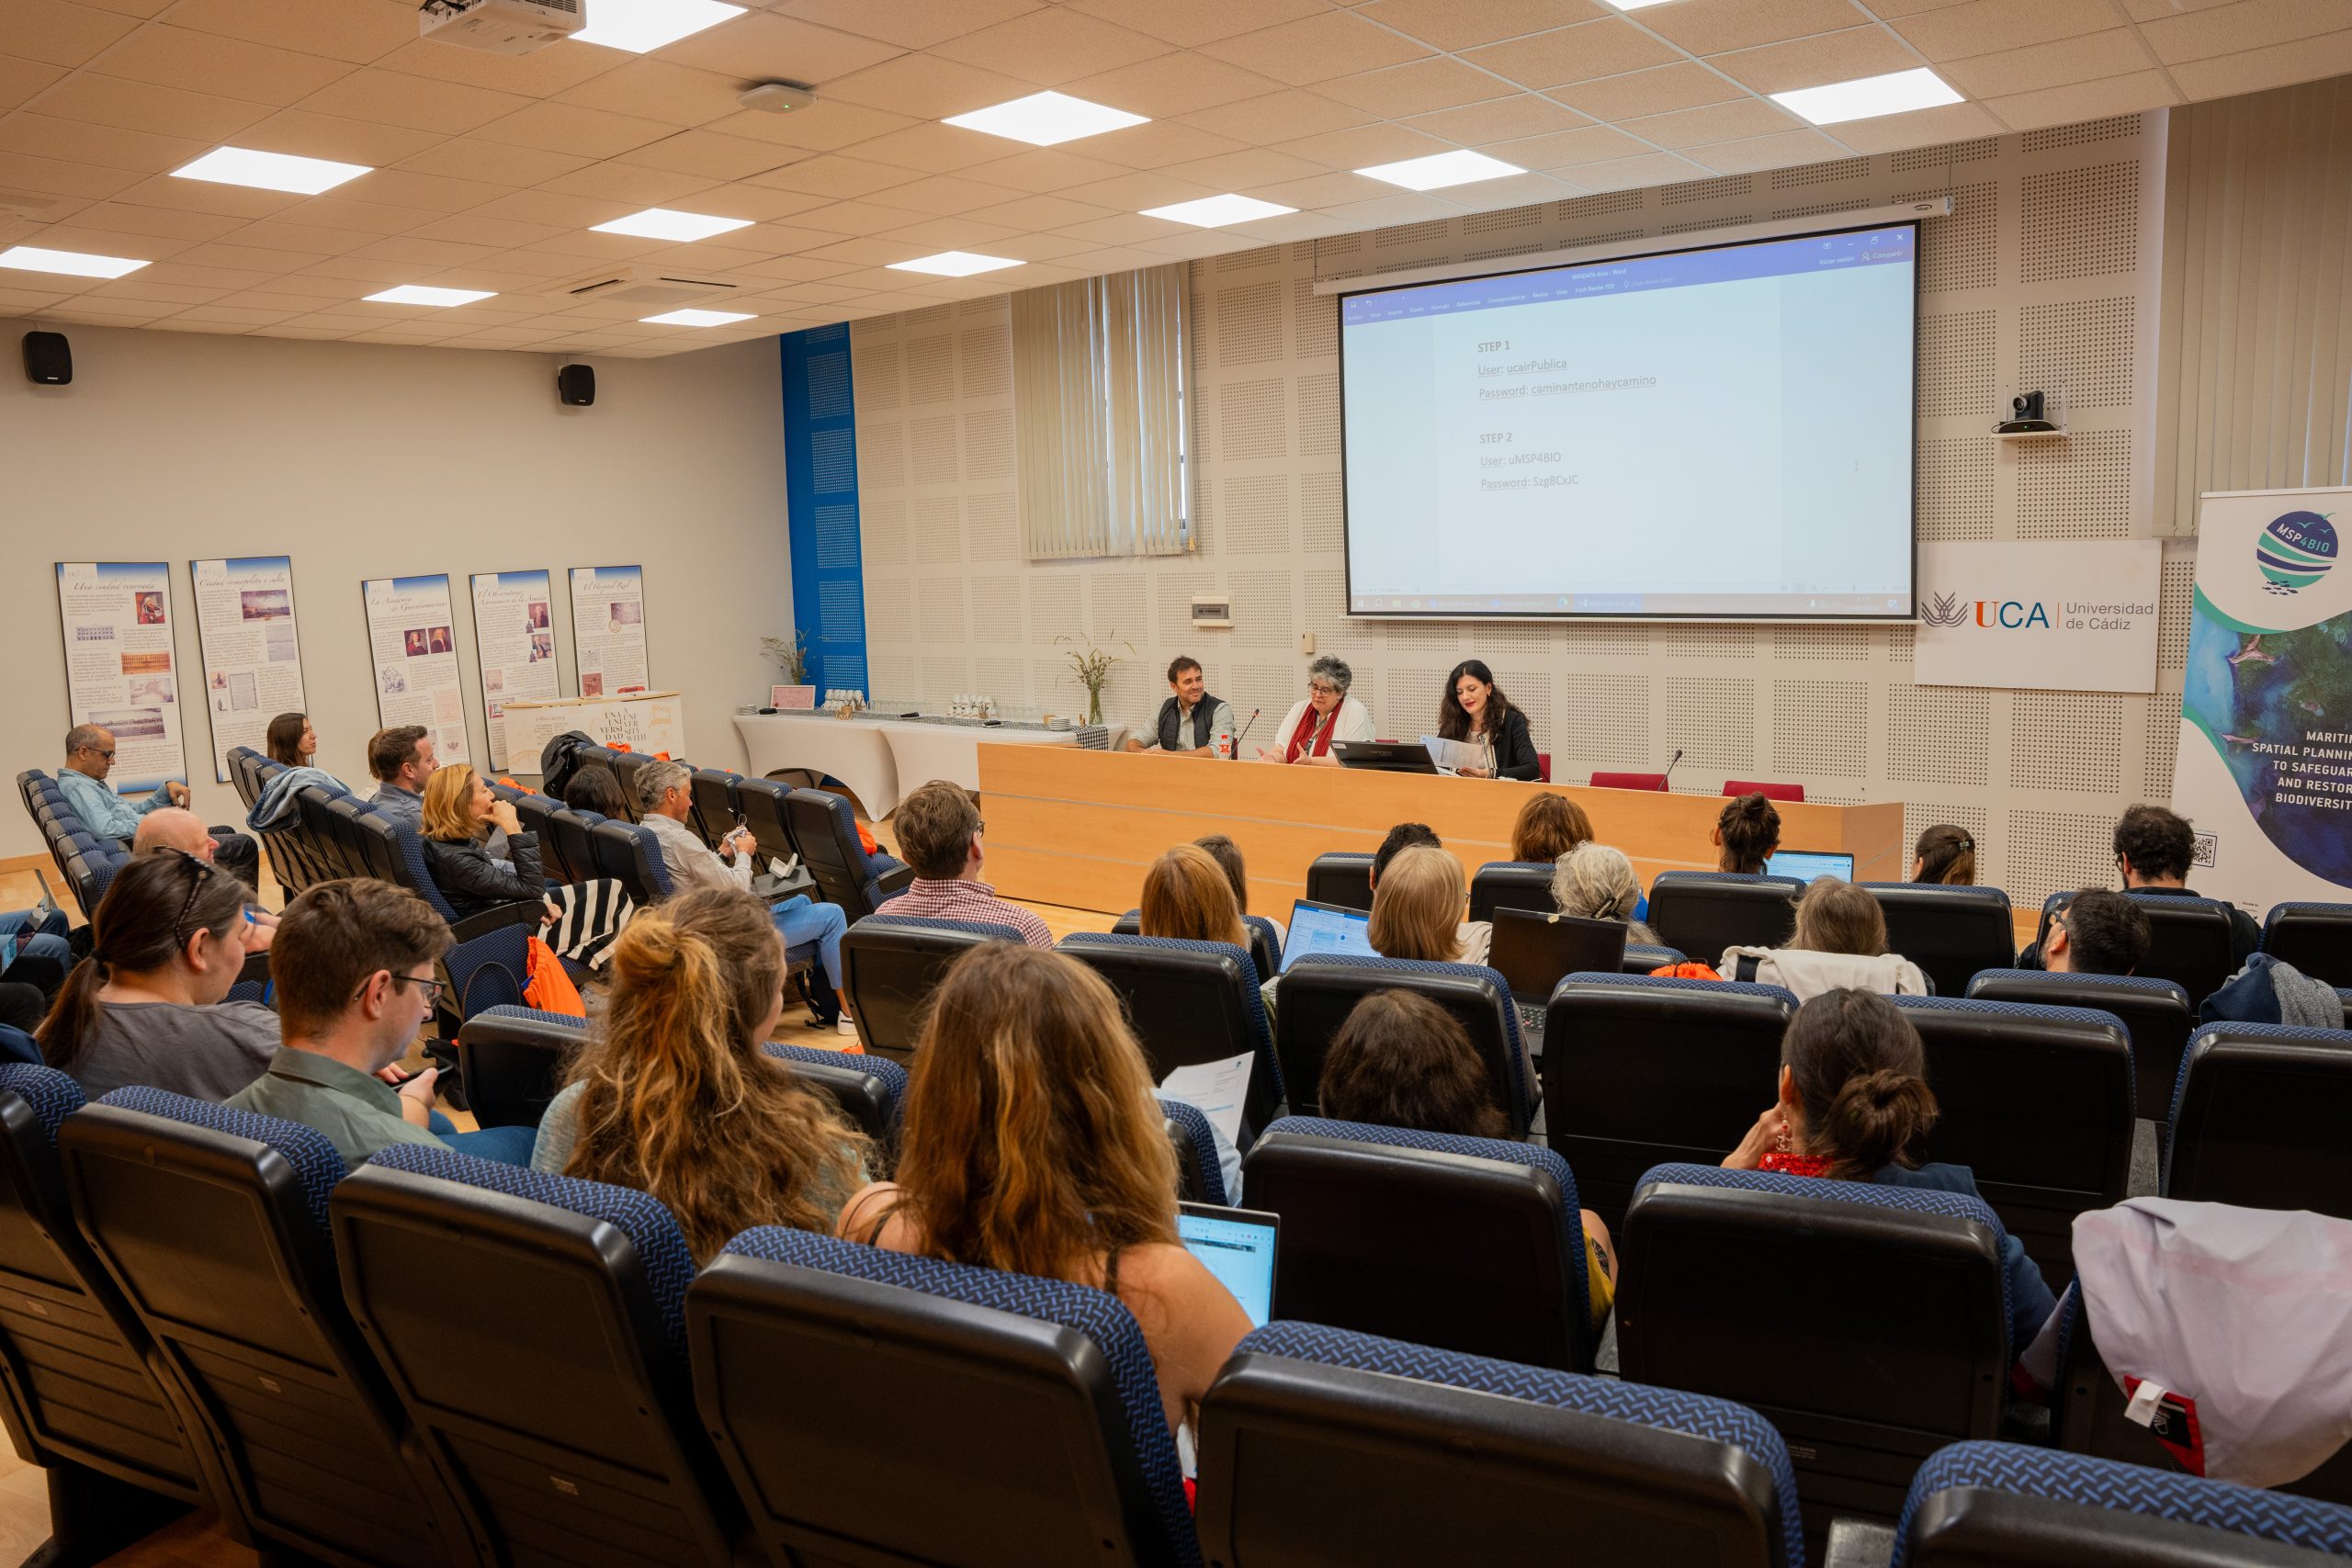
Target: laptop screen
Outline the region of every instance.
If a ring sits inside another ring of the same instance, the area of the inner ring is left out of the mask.
[[[1588,919],[1571,916],[1548,916],[1508,908],[1494,911],[1488,964],[1503,976],[1518,1004],[1543,1005],[1564,976],[1579,971],[1616,972],[1622,966],[1628,930],[1622,922]]]
[[[1824,852],[1781,851],[1769,857],[1766,865],[1767,874],[1797,878],[1808,883],[1826,877],[1852,881],[1854,856],[1849,853]]]
[[[1284,943],[1283,969],[1286,972],[1298,958],[1308,953],[1335,953],[1374,954],[1368,937],[1369,912],[1303,900],[1295,901]]]
[[[1180,1203],[1179,1232],[1182,1244],[1236,1298],[1255,1326],[1263,1326],[1272,1316],[1279,1221],[1276,1214],[1189,1202]]]

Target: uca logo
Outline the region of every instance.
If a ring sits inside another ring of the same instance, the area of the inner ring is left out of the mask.
[[[2047,630],[2052,626],[2045,606],[2039,602],[1985,600],[1961,603],[1955,594],[1937,594],[1920,612],[1920,619],[1929,626],[1951,627],[1971,624],[1988,629],[2023,629],[2038,626]]]
[[[1920,619],[1927,625],[1941,627],[1956,626],[1966,623],[1970,616],[1970,607],[1958,601],[1956,594],[1940,594],[1935,596],[1920,612]]]

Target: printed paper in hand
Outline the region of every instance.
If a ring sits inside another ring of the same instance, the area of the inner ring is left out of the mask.
[[[1182,1066],[1170,1073],[1159,1088],[1161,1096],[1189,1103],[1208,1118],[1228,1142],[1238,1146],[1243,1114],[1243,1103],[1254,1064],[1254,1051],[1232,1058]]]
[[[1469,767],[1484,767],[1488,765],[1487,755],[1481,747],[1470,743],[1448,740],[1433,735],[1423,735],[1420,739],[1437,768],[1450,773]]]

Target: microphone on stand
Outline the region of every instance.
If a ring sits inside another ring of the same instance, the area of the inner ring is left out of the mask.
[[[1253,708],[1252,713],[1234,739],[1230,760],[1238,760],[1241,744],[1262,709]]]
[[[1682,749],[1678,748],[1661,777],[1661,787],[1664,788],[1668,781],[1673,768],[1682,759],[1684,752]]]

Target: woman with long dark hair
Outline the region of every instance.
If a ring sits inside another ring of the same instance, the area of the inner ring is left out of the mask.
[[[1486,760],[1482,763],[1457,770],[1463,776],[1504,778],[1529,781],[1539,778],[1540,767],[1526,717],[1496,685],[1490,669],[1479,660],[1465,660],[1454,667],[1447,681],[1439,713],[1437,734],[1442,739],[1479,748]]]
[[[270,760],[288,767],[313,767],[318,743],[314,730],[302,712],[288,712],[275,716],[266,730],[266,753]]]

